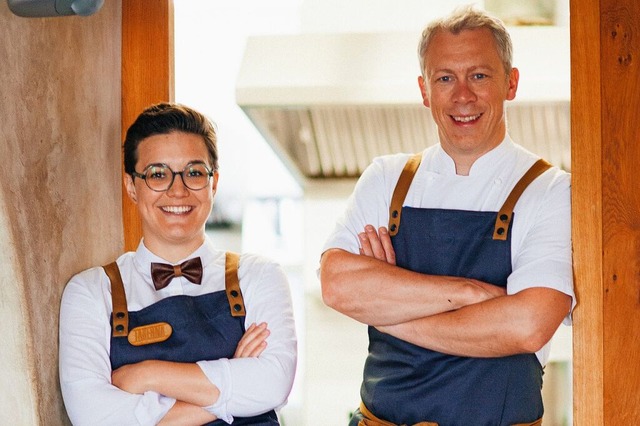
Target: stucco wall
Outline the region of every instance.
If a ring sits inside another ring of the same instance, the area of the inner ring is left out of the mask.
[[[99,12],[92,17],[22,18],[13,15],[4,0],[0,4],[0,144],[0,322],[3,326],[0,347],[0,425],[47,425],[68,424],[59,390],[57,369],[58,313],[61,293],[68,279],[82,269],[107,262],[118,255],[123,246],[121,218],[120,129],[121,0],[108,0]]]

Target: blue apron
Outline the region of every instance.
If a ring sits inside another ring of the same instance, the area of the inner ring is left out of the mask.
[[[543,414],[541,391],[543,370],[535,354],[526,354],[497,358],[474,358],[453,356],[422,348],[378,331],[375,327],[369,327],[369,354],[365,363],[361,395],[364,406],[377,417],[396,424],[412,424],[424,421],[435,422],[442,426],[510,425],[538,420]],[[485,212],[401,207],[401,211],[390,212],[390,217],[400,216],[402,221],[390,226],[397,266],[429,275],[442,275],[472,278],[504,287],[511,272],[511,222],[513,218],[512,207],[533,177],[529,176],[529,182],[519,185],[509,198],[508,218],[501,212]],[[357,410],[350,424],[357,425],[362,416]],[[509,225],[499,227],[496,215]],[[403,202],[412,176],[400,201]]]
[[[130,312],[126,310],[126,298],[120,275],[115,262],[105,267],[111,281],[114,312],[111,317],[112,329],[110,356],[112,369],[150,359],[192,363],[202,360],[211,360],[223,358],[232,359],[237,346],[245,331],[244,320],[244,304],[237,277],[237,255],[227,252],[227,260],[225,290],[193,297],[181,295],[169,297],[138,311]],[[169,323],[172,329],[170,337],[164,341],[138,346],[131,345],[127,337],[130,331],[138,327],[162,322]],[[272,410],[264,414],[249,418],[234,417],[233,425],[251,425],[258,426],[279,425],[276,413]],[[218,426],[228,425],[222,420],[217,420],[206,424]]]

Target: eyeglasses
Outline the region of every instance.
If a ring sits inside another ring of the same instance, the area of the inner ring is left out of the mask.
[[[204,162],[194,162],[186,165],[184,169],[179,172],[174,172],[167,164],[152,164],[146,167],[142,173],[132,172],[132,176],[137,177],[144,180],[147,186],[152,190],[158,192],[163,192],[169,190],[173,184],[176,175],[180,175],[184,185],[189,189],[194,190],[199,190],[204,188],[209,184],[210,178],[215,174]]]

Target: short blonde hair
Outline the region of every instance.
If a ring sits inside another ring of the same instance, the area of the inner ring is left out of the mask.
[[[499,19],[490,15],[486,12],[475,8],[471,5],[458,8],[450,15],[433,21],[423,30],[418,49],[420,67],[423,78],[425,75],[425,57],[431,42],[435,34],[441,31],[447,31],[453,34],[458,34],[462,31],[486,28],[490,30],[494,38],[499,55],[503,63],[506,74],[510,74],[512,67],[513,50],[511,38],[503,22]]]

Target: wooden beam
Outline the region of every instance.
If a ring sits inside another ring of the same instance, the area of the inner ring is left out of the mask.
[[[173,0],[123,0],[122,5],[122,141],[127,129],[143,109],[154,103],[174,100],[174,61]],[[136,207],[128,198],[123,184],[122,202],[125,251],[135,250],[142,235],[142,230]]]
[[[636,0],[572,0],[571,7],[572,117],[572,177],[574,262],[578,304],[574,317],[574,425],[608,425],[637,424],[640,420],[640,296],[640,182],[637,171],[640,163],[640,148],[637,141],[640,128],[637,113],[640,108],[640,4]]]
[[[572,228],[574,251],[573,257],[576,293],[578,304],[574,312],[573,342],[574,412],[574,425],[603,425],[603,368],[602,243],[602,169],[600,148],[602,128],[600,85],[599,0],[584,0],[578,12],[578,1],[574,0],[570,2],[571,13],[571,71],[572,197]]]
[[[640,4],[637,0],[601,0],[601,86],[603,126],[602,143],[603,255],[604,371],[604,401],[605,423],[609,425],[640,424],[640,181],[638,173],[640,162],[640,148],[638,142],[640,127],[638,116],[640,109]]]

